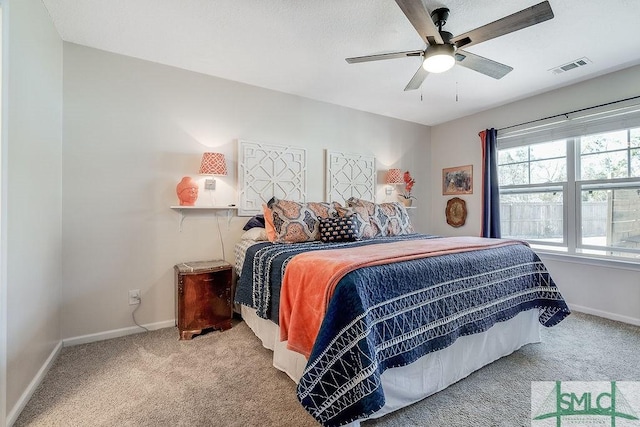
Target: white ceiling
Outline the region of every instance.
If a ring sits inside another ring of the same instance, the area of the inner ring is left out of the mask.
[[[434,125],[546,91],[640,63],[640,0],[549,0],[556,17],[548,21],[471,47],[468,51],[511,66],[515,69],[500,81],[459,66],[443,74],[430,74],[419,90],[404,92],[404,87],[420,65],[419,58],[405,58],[347,65],[344,58],[389,52],[424,49],[423,41],[393,0],[43,0],[63,40],[104,50],[275,90],[427,125]],[[446,6],[452,11],[445,30],[457,35],[536,4],[542,0],[424,0],[428,10]],[[548,70],[586,56],[592,62],[587,66],[557,75]]]

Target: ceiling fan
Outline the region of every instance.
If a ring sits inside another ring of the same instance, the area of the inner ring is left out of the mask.
[[[414,90],[419,88],[429,73],[437,73],[447,71],[457,62],[458,64],[496,79],[500,79],[514,69],[511,67],[461,49],[552,19],[554,15],[548,0],[540,3],[455,37],[449,32],[441,30],[448,20],[450,12],[448,8],[438,8],[430,13],[424,6],[421,0],[395,0],[398,5],[421,37],[427,42],[426,50],[419,50],[389,53],[357,57],[346,58],[348,64],[398,58],[409,57],[423,57],[423,63],[403,90]]]

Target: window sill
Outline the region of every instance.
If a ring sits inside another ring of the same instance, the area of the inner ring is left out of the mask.
[[[548,250],[532,248],[541,258],[557,261],[572,263],[616,269],[636,271],[640,271],[640,262],[618,258],[612,259],[606,259],[601,257],[575,254],[570,254]]]

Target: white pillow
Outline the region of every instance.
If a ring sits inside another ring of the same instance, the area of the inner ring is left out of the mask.
[[[265,228],[258,227],[254,227],[244,232],[242,236],[241,237],[242,240],[247,240],[264,241],[268,240]]]

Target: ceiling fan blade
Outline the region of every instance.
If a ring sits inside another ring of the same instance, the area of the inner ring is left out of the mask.
[[[426,78],[429,73],[420,64],[420,66],[412,78],[406,86],[404,91],[414,90],[418,89]]]
[[[543,2],[505,17],[493,22],[460,35],[453,37],[451,41],[455,44],[457,48],[467,47],[537,24],[553,18],[554,16],[553,12],[548,1]]]
[[[437,28],[433,22],[429,12],[424,6],[420,0],[396,0],[396,2],[415,29],[423,40],[430,44],[434,42],[438,44],[443,44],[443,40]]]
[[[458,64],[475,71],[479,72],[495,79],[500,79],[514,69],[511,67],[469,52],[461,50],[458,50],[455,55],[456,62]]]
[[[381,60],[400,58],[417,56],[421,56],[425,53],[421,50],[416,50],[412,51],[408,51],[391,53],[371,55],[358,57],[346,58],[345,61],[351,64],[355,63],[366,62]]]

